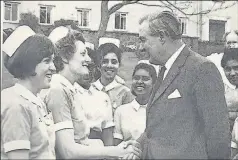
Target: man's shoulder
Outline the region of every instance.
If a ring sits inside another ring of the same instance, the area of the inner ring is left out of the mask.
[[[198,53],[194,52],[195,51],[190,50],[190,54],[187,59],[185,65],[186,65],[190,67],[194,66],[193,68],[195,69],[199,69],[200,66],[213,65],[215,64],[207,58],[203,56]]]

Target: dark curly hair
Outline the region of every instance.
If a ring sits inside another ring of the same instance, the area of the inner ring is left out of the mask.
[[[63,38],[57,41],[55,45],[56,45],[57,53],[55,57],[54,62],[56,68],[56,72],[58,72],[64,69],[64,63],[63,59],[70,60],[73,56],[76,51],[76,47],[75,43],[76,41],[80,41],[84,43],[85,43],[85,40],[82,34],[78,31],[73,29],[69,29],[69,33]]]
[[[110,43],[104,43],[106,44],[102,44],[99,48],[98,47],[97,54],[99,54],[99,56],[100,62],[102,61],[103,57],[107,55],[109,53],[115,53],[118,59],[120,65],[121,61],[122,54],[121,56],[122,53],[122,50],[115,45],[116,44]],[[99,63],[99,68],[101,64],[101,63]]]
[[[227,62],[231,60],[235,60],[238,61],[238,48],[229,48],[231,49],[226,49],[226,50],[222,58],[221,62],[221,66],[224,68],[226,66]]]

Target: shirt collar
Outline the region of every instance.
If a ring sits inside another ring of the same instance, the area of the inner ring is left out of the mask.
[[[185,46],[185,44],[183,44],[169,59],[165,64],[166,70],[166,71],[170,71],[168,70],[170,69],[177,58],[178,57]]]
[[[52,76],[51,85],[53,85],[55,83],[60,83],[66,87],[71,90],[71,92],[75,93],[73,92],[75,92],[75,88],[74,87],[69,81],[70,80],[68,80],[63,76],[59,74],[55,74]]]
[[[80,85],[76,82],[74,83],[74,87],[77,93],[82,93],[80,94],[88,93],[91,91],[86,89],[85,89]]]
[[[15,87],[15,90],[17,94],[18,94],[27,100],[41,107],[43,104],[41,103],[43,103],[40,98],[36,96],[30,91],[28,89],[22,85],[18,83],[16,83],[14,87]]]
[[[135,98],[131,103],[131,104],[136,111],[137,111],[141,108],[140,107],[146,108],[147,105],[140,105],[136,100]]]
[[[114,79],[113,81],[106,86],[105,87],[105,91],[108,91],[116,87],[122,85],[120,84]],[[103,88],[104,87],[101,83],[99,79],[95,82],[94,81],[94,86],[99,90],[101,91]]]

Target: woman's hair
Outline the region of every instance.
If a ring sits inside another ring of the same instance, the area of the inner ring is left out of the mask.
[[[23,79],[27,77],[36,75],[35,71],[35,67],[45,58],[55,54],[55,47],[53,43],[46,36],[42,35],[34,35],[29,37],[17,48],[17,49],[11,57],[7,55],[5,56],[4,60],[4,64],[8,71],[16,78]]]
[[[118,59],[120,65],[121,61],[121,58],[122,50],[118,48],[115,44],[111,43],[104,43],[106,44],[102,44],[99,48],[98,47],[97,54],[99,54],[100,58],[99,57],[100,61],[100,63],[103,58],[105,56],[109,53],[115,53]],[[99,64],[99,65],[100,66],[102,64]]]
[[[147,71],[152,79],[152,83],[155,84],[157,78],[156,74],[157,76],[155,68],[151,65],[144,63],[140,63],[136,65],[133,72],[132,77],[133,77],[138,70],[142,69]],[[131,89],[132,94],[136,95],[133,89]]]
[[[238,48],[229,48],[231,49],[226,49],[222,58],[221,62],[221,66],[224,68],[226,66],[227,62],[231,60],[235,60],[238,61]]]
[[[95,50],[92,49],[88,47],[86,47],[86,48],[88,52],[89,57],[90,57],[94,64],[95,70],[94,74],[93,72],[94,75],[93,75],[95,79],[99,79],[101,76],[100,70],[98,68],[99,60],[98,55]]]
[[[76,41],[80,41],[84,43],[85,43],[85,40],[82,34],[78,31],[71,29],[69,29],[69,33],[63,38],[57,41],[55,45],[56,45],[57,53],[56,57],[55,58],[54,63],[56,68],[56,72],[58,72],[64,69],[64,63],[63,59],[67,60],[68,62],[71,59],[76,51],[76,47],[75,43]]]

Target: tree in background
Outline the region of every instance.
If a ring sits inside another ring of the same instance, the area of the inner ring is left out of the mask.
[[[29,26],[34,32],[38,33],[42,33],[41,29],[40,28],[38,16],[37,18],[33,13],[29,12],[27,13],[21,13],[20,15],[20,19],[19,24],[20,26],[25,25]]]
[[[99,39],[104,36],[107,28],[108,22],[110,18],[111,15],[123,7],[127,5],[136,4],[138,4],[146,6],[152,6],[160,8],[166,8],[171,11],[174,12],[179,12],[181,13],[187,18],[194,15],[200,15],[200,16],[208,14],[212,12],[213,12],[226,9],[232,7],[238,2],[234,1],[234,2],[230,4],[228,0],[226,4],[226,2],[221,0],[213,0],[214,4],[208,9],[202,9],[202,7],[198,10],[194,9],[194,10],[188,12],[187,10],[193,6],[194,1],[172,1],[168,0],[164,1],[157,1],[157,3],[153,4],[146,3],[146,1],[134,0],[123,0],[120,2],[110,7],[108,6],[109,0],[103,0],[101,3],[101,18],[99,28],[97,34],[97,42],[95,45],[97,48]],[[203,22],[201,21],[197,23],[200,23],[202,26]],[[202,3],[202,2],[203,1],[199,2]],[[201,16],[200,19],[202,19]]]

